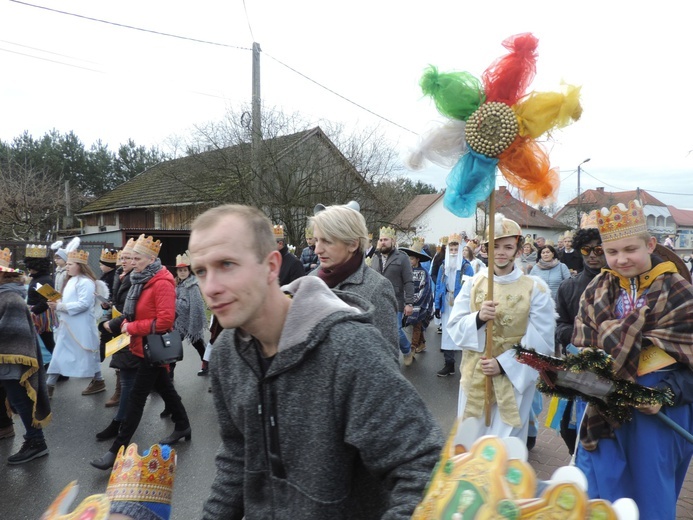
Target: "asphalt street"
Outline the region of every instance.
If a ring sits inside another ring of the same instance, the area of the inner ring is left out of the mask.
[[[92,494],[105,492],[110,472],[96,470],[88,461],[103,454],[110,446],[109,442],[96,442],[95,433],[106,427],[115,414],[114,409],[104,407],[114,388],[115,376],[107,361],[102,366],[107,385],[107,392],[83,397],[80,392],[89,384],[87,379],[73,379],[58,384],[52,401],[53,421],[45,431],[50,455],[22,465],[9,466],[3,461],[21,447],[23,428],[19,419],[15,419],[15,438],[0,440],[0,471],[2,486],[0,494],[0,520],[37,520],[63,487],[73,480],[78,480],[80,488],[76,503]],[[172,520],[187,520],[200,518],[203,504],[208,494],[214,473],[214,457],[220,440],[208,377],[198,377],[199,358],[193,348],[186,343],[185,358],[175,369],[175,383],[190,417],[192,428],[192,441],[180,441],[175,447],[178,453],[178,463],[172,508]],[[428,350],[418,355],[410,367],[402,367],[402,372],[412,383],[446,434],[452,426],[456,413],[459,374],[444,378],[434,375],[443,365],[443,358],[439,349],[440,337],[432,326],[427,333]],[[544,428],[540,433],[536,446],[530,454],[530,462],[540,478],[548,479],[555,468],[569,463],[569,456],[563,442],[555,432]],[[172,421],[158,417],[164,406],[160,397],[152,393],[145,409],[142,421],[132,441],[138,444],[140,452],[169,434],[173,428]],[[693,518],[693,484],[690,471],[679,501],[679,518]]]

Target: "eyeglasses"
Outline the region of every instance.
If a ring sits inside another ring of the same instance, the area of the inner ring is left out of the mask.
[[[592,252],[594,252],[595,256],[602,256],[604,255],[604,251],[602,247],[603,246],[593,246],[595,247],[587,246],[583,246],[580,250],[582,255],[587,256]]]

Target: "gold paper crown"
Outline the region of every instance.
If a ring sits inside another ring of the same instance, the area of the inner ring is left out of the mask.
[[[10,264],[11,256],[11,252],[9,248],[4,248],[6,249],[0,250],[0,266],[7,268],[9,268]]]
[[[68,261],[71,261],[75,263],[88,264],[89,253],[88,251],[80,250],[75,250],[68,253]]]
[[[419,252],[422,250],[425,244],[425,239],[422,237],[418,237],[416,236],[412,238],[412,243],[411,247],[414,251]]]
[[[158,257],[161,246],[161,241],[157,240],[155,241],[152,236],[146,237],[145,238],[145,234],[141,234],[138,238],[133,248],[133,252],[135,252],[149,256]]]
[[[597,217],[598,228],[603,242],[613,241],[632,236],[648,231],[645,215],[641,205],[636,199],[629,202],[627,207],[620,203],[609,208],[602,208]]]
[[[135,239],[131,238],[130,238],[125,245],[122,250],[121,253],[127,253],[131,254],[134,253],[134,247],[136,243]]]
[[[305,229],[305,238],[314,238],[314,234],[313,229],[312,227],[308,227],[306,228]]]
[[[368,233],[368,237],[369,241],[372,241],[373,239],[373,233]]]
[[[46,245],[27,244],[26,246],[25,257],[38,258],[45,258],[47,255],[48,249]]]
[[[171,504],[176,465],[176,452],[168,446],[154,445],[144,456],[139,456],[137,444],[133,443],[126,448],[121,446],[110,476],[106,494],[111,501],[153,502],[167,504]]]
[[[76,507],[72,513],[67,513],[70,506],[76,497],[78,493],[79,488],[76,480],[66,486],[40,518],[40,520],[79,520],[83,519],[96,520],[107,520],[110,515],[110,501],[105,494],[98,494],[92,495],[86,498]]]
[[[393,240],[397,239],[396,238],[396,231],[391,227],[390,227],[385,226],[380,228],[380,238],[389,238]]]
[[[462,238],[461,234],[457,233],[451,233],[448,238],[448,244],[457,243],[458,245],[462,243]]]
[[[284,229],[282,225],[274,225],[273,228],[273,233],[276,240],[283,240],[284,238]]]
[[[580,229],[599,229],[598,222],[598,210],[593,210],[588,213],[583,213],[581,218]]]
[[[448,243],[448,236],[445,236],[440,238],[440,243],[443,245],[447,245]]]
[[[182,254],[176,256],[176,267],[188,267],[192,264],[191,263],[189,256],[189,251],[187,251]]]
[[[119,252],[114,249],[102,249],[100,257],[100,262],[112,263],[116,263],[118,259]]]

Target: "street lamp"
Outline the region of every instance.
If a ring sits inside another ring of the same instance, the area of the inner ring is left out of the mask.
[[[589,157],[580,163],[577,167],[577,207],[576,212],[577,226],[578,230],[580,226],[581,195],[580,181],[581,171],[581,166],[591,160]]]

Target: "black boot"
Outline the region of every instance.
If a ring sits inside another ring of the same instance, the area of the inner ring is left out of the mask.
[[[190,441],[191,439],[191,428],[189,425],[187,428],[182,430],[174,429],[171,435],[161,440],[158,444],[165,445],[163,444],[171,445],[177,443],[180,439],[185,438],[185,440]]]
[[[90,464],[94,467],[98,469],[104,470],[108,470],[112,468],[114,464],[118,454],[108,451],[105,455],[97,459],[90,461]]]
[[[440,370],[437,372],[437,376],[442,377],[446,377],[452,375],[454,375],[455,371],[454,364],[448,364],[446,363],[444,367]]]
[[[112,420],[110,424],[102,431],[97,433],[96,436],[97,440],[101,441],[111,439],[117,437],[121,423],[120,421]]]

